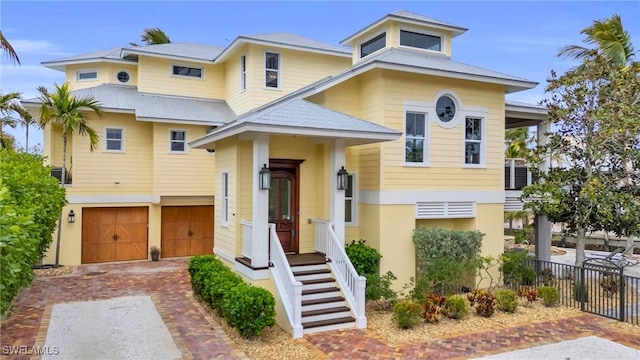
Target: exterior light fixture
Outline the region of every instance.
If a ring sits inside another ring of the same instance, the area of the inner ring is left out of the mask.
[[[270,169],[265,165],[267,164],[263,164],[263,167],[260,169],[259,174],[259,189],[264,190],[269,190],[270,188],[271,173]]]
[[[348,173],[345,169],[343,165],[340,170],[337,173],[337,189],[340,190],[346,190],[347,186],[348,178]]]
[[[68,215],[68,223],[75,223],[75,214],[73,210],[70,210],[69,214]]]

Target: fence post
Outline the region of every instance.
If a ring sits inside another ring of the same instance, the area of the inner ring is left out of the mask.
[[[620,301],[619,307],[620,311],[619,316],[619,320],[623,322],[625,321],[626,312],[625,303],[625,280],[623,272],[623,268],[619,268],[620,273],[619,280],[619,303]]]

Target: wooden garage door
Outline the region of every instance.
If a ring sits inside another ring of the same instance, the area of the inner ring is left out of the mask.
[[[148,207],[124,207],[122,208],[84,208],[82,220],[82,263],[91,263],[117,261],[147,259]]]
[[[167,257],[190,256],[204,254],[211,254],[213,251],[214,233],[213,217],[214,219],[214,206],[162,206],[161,257]]]

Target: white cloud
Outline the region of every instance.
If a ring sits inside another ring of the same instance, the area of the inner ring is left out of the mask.
[[[18,54],[40,54],[64,56],[71,54],[64,52],[61,51],[59,46],[51,42],[43,40],[14,39],[16,40],[11,40],[11,44]]]

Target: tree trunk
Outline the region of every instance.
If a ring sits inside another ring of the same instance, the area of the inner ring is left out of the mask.
[[[629,235],[626,240],[626,248],[623,254],[631,256],[632,255],[633,255],[634,246],[635,238],[633,235]]]
[[[26,136],[25,149],[28,154],[29,152],[29,125],[27,122],[26,129]]]
[[[63,187],[66,183],[66,161],[67,141],[67,135],[63,133],[63,162],[62,167],[61,184]]]
[[[576,244],[576,255],[575,266],[582,267],[584,260],[585,262],[585,257],[586,229],[582,228],[583,227],[578,227],[577,233]]]
[[[604,234],[605,251],[608,252],[610,251],[609,246],[609,240],[608,233],[606,230]]]

